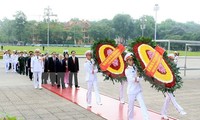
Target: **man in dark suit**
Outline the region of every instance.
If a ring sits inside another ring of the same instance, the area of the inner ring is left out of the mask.
[[[68,70],[70,71],[69,76],[69,86],[72,87],[72,79],[74,75],[74,79],[75,87],[78,88],[79,88],[78,83],[78,81],[77,74],[79,70],[79,62],[77,57],[75,56],[76,52],[75,51],[71,51],[72,56],[70,58],[69,56],[68,63]]]
[[[33,56],[33,51],[30,51],[29,53],[30,55],[27,61],[27,64],[29,75],[30,80],[32,81],[32,80],[33,76],[32,78],[33,74],[31,71],[31,59]]]
[[[64,77],[66,70],[66,61],[62,58],[64,58],[63,55],[59,54],[57,64],[57,69],[56,67],[57,71],[57,87],[59,88],[62,83],[62,89],[64,89],[65,88]]]
[[[59,59],[56,57],[56,53],[54,51],[52,54],[52,58],[51,56],[48,61],[49,61],[48,64],[48,70],[50,74],[50,78],[52,86],[54,86],[55,82],[57,82],[56,77],[57,73],[56,69],[57,71],[56,66],[57,68],[56,61]]]
[[[42,74],[42,84],[47,84],[48,76],[49,75],[48,72],[48,64],[49,66],[48,61],[49,58],[48,53],[46,53],[43,60],[44,60],[44,72]]]
[[[19,73],[24,75],[25,73],[25,58],[23,56],[23,52],[20,52],[20,55],[18,59],[19,65]]]

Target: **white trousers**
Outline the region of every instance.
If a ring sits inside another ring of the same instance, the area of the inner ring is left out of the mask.
[[[8,72],[9,68],[9,62],[5,62],[5,71]]]
[[[183,108],[177,103],[175,98],[173,94],[172,93],[168,93],[167,91],[165,100],[161,113],[161,115],[166,115],[167,114],[167,110],[169,106],[170,100],[178,112],[184,111],[183,110]]]
[[[33,76],[34,80],[33,83],[34,81],[34,88],[39,88],[37,87],[42,88],[41,84],[42,82],[42,72],[33,72]]]
[[[18,62],[13,62],[13,66],[12,64],[13,68],[13,71],[16,72],[16,67],[18,66],[16,66]]]
[[[142,94],[140,91],[138,94],[128,94],[128,120],[134,120],[134,103],[136,98],[137,100],[138,101],[141,108],[142,116],[143,116],[143,120],[149,120],[149,117],[146,106],[145,106]]]
[[[126,82],[122,81],[120,84],[120,91],[119,98],[120,102],[124,102],[124,91],[125,87],[124,87]]]
[[[97,104],[101,103],[101,101],[100,94],[99,94],[97,81],[91,81],[93,82],[89,81],[87,83],[88,92],[87,90],[86,96],[86,100],[87,104],[91,104],[92,100],[92,88],[94,88],[95,96],[96,96],[96,100]]]

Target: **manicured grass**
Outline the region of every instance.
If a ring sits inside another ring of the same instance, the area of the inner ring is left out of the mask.
[[[7,49],[13,50],[17,50],[22,51],[26,50],[27,52],[32,50],[33,51],[38,48],[40,49],[42,53],[46,53],[47,52],[51,53],[54,52],[59,53],[63,53],[64,50],[68,50],[70,54],[72,50],[75,50],[77,55],[82,55],[88,50],[90,50],[90,47],[45,47],[45,48],[44,52],[42,47],[32,46],[4,46],[4,50],[9,50]]]
[[[187,51],[187,56],[200,56],[200,51],[198,52],[191,52]],[[185,56],[185,51],[178,51],[180,56]],[[169,52],[172,53],[174,52]]]
[[[9,50],[7,49],[14,50],[18,50],[22,51],[26,50],[27,52],[31,50],[33,51],[37,48],[39,48],[40,49],[42,53],[46,53],[48,50],[50,54],[51,53],[54,51],[57,53],[63,53],[64,50],[68,50],[69,52],[69,53],[73,50],[75,50],[77,55],[84,55],[84,53],[88,50],[90,50],[90,47],[49,47],[49,48],[47,47],[46,46],[44,51],[42,51],[42,47],[32,46],[4,46],[4,50]],[[188,50],[187,55],[188,56],[200,56],[200,51],[198,52],[189,52]],[[180,56],[185,56],[185,51],[178,51],[180,54]],[[169,52],[172,53],[173,53],[173,51]]]

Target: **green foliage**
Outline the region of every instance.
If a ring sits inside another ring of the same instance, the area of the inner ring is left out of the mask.
[[[26,19],[27,19],[25,14],[21,11],[17,11],[15,15],[14,14],[15,20],[14,28],[16,32],[16,37],[18,41],[22,41],[23,40],[24,42],[25,38],[25,37],[23,33],[25,32],[25,27],[27,22]]]
[[[120,14],[116,15],[113,19],[113,27],[116,31],[116,35],[120,37],[125,39],[124,43],[126,43],[126,41],[127,39],[132,37],[134,29],[134,24],[133,20],[130,15],[126,14]]]
[[[0,120],[17,120],[17,117],[9,115],[6,113],[4,113],[0,112],[0,114],[1,114],[5,117],[0,118]]]
[[[133,46],[137,45],[135,44],[140,44],[144,43],[149,45],[154,48],[155,48],[157,44],[155,43],[157,42],[152,41],[152,39],[151,38],[139,37],[140,38],[136,38],[135,41],[130,44],[128,50],[133,53],[134,62],[138,69],[138,71],[141,77],[142,75],[144,79],[144,80],[149,82],[150,83],[152,88],[154,88],[158,91],[162,91],[163,93],[167,92],[167,91],[172,93],[176,90],[181,88],[183,83],[182,79],[179,74],[180,74],[179,69],[175,64],[176,63],[171,62],[171,61],[168,57],[166,52],[164,53],[163,58],[167,63],[170,67],[172,72],[174,73],[175,81],[176,85],[171,88],[166,88],[164,84],[162,85],[161,83],[155,82],[155,78],[147,76],[144,71],[142,67],[141,66],[139,59],[138,59],[133,51]]]
[[[45,44],[47,43],[47,24],[46,20],[38,22],[33,20],[27,21],[26,15],[21,11],[17,11],[14,16],[15,20],[10,20],[6,18],[0,20],[0,42],[4,43],[8,43],[15,44],[21,41],[21,42],[25,44],[27,43],[32,44],[32,43]],[[85,38],[90,42],[83,40],[83,43],[90,43],[91,41],[100,40],[107,38],[110,39],[121,38],[124,40],[121,42],[127,45],[127,41],[131,38],[139,37],[142,35],[142,31],[139,25],[142,25],[141,18],[137,19],[133,19],[130,15],[126,14],[117,14],[110,20],[105,19],[98,21],[90,21],[87,29],[88,31],[89,39]],[[200,24],[198,24],[193,22],[181,23],[169,19],[157,24],[157,39],[164,39],[187,40],[193,40],[200,41]],[[62,22],[50,21],[49,27],[50,33],[50,44],[56,44],[75,43],[74,38],[76,41],[84,39],[83,38],[83,32],[80,27],[81,26],[73,25],[68,29],[65,28],[66,23]],[[155,21],[153,17],[151,16],[144,15],[145,19],[144,25],[145,23],[144,36],[152,38],[154,37],[154,29]],[[182,50],[183,47],[180,45],[170,45],[173,47],[182,48],[177,50]],[[80,21],[77,17],[70,20],[78,22]]]

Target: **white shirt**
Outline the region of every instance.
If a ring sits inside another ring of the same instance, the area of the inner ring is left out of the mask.
[[[43,72],[44,70],[44,65],[42,57],[36,56],[35,56],[31,58],[31,71],[34,72]]]
[[[174,56],[174,63],[177,64],[178,62],[179,56]]]
[[[90,60],[86,60],[85,64],[84,62],[84,66],[86,73],[86,74],[85,80],[88,81],[92,81],[90,82],[95,81],[97,80],[97,74],[98,70],[96,65],[93,64],[95,63],[91,60],[90,62]],[[92,73],[93,71],[94,69],[94,73]]]
[[[127,78],[127,84],[128,82],[127,89],[127,94],[137,94],[142,91],[142,89],[140,83],[141,78],[137,77],[137,71],[135,71],[137,70],[132,67],[134,66],[128,66],[125,70],[125,74]],[[136,77],[137,78],[137,82],[136,79]]]
[[[12,61],[13,62],[18,62],[18,55],[14,54],[11,55]]]
[[[5,63],[9,62],[9,55],[8,54],[4,54],[3,57],[4,62],[7,62]]]

